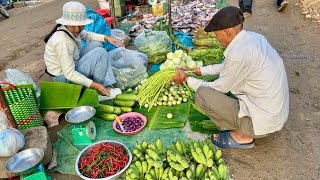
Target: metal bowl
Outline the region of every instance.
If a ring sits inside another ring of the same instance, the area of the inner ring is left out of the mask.
[[[67,112],[67,114],[65,116],[66,121],[73,124],[77,124],[86,122],[88,120],[94,116],[96,112],[95,108],[94,108],[90,106],[79,106],[81,107],[77,107]]]
[[[107,143],[115,145],[119,145],[123,146],[129,157],[129,159],[128,163],[121,171],[114,175],[107,177],[103,178],[99,178],[99,180],[114,180],[116,179],[123,174],[130,165],[132,161],[132,155],[129,149],[123,144],[119,142],[115,141],[110,141],[106,140],[108,141],[101,141],[93,144],[89,146],[88,146],[81,151],[77,157],[75,165],[75,169],[78,175],[81,178],[85,180],[95,180],[95,179],[87,177],[81,174],[79,170],[78,164],[80,160],[80,158],[88,154],[88,150],[92,147],[101,143]]]
[[[44,152],[42,149],[36,148],[31,148],[26,150],[25,150],[18,153],[10,158],[7,162],[5,166],[5,170],[10,173],[14,174],[18,174],[18,175],[27,173],[31,172],[36,169],[39,165],[44,156]]]

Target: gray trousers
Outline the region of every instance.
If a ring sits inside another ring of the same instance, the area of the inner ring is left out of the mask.
[[[103,48],[102,49],[102,44],[99,42],[90,42],[80,50],[80,58],[75,64],[75,70],[87,77],[95,82],[99,83],[106,87],[116,83],[115,77],[112,71],[111,61],[108,57],[108,55],[107,51]],[[62,75],[62,76],[53,77],[52,80],[58,82],[73,83],[69,81]]]
[[[238,117],[238,115],[240,108],[238,100],[231,98],[224,94],[214,89],[202,87],[200,87],[197,91],[195,96],[196,104],[199,108],[200,107],[217,126],[219,130],[237,130],[244,134],[252,137],[257,138],[265,137],[267,135],[257,136],[254,133],[253,126],[251,118],[246,116],[241,118]]]

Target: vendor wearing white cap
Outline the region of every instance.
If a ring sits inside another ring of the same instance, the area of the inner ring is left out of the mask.
[[[63,5],[63,14],[61,18],[55,21],[57,24],[50,34],[45,37],[46,44],[44,58],[46,66],[46,72],[50,75],[54,81],[63,82],[71,82],[93,88],[100,94],[104,96],[110,96],[110,90],[105,88],[115,83],[116,81],[112,71],[111,63],[106,50],[101,47],[102,46],[100,42],[108,42],[114,45],[123,45],[122,41],[114,38],[99,34],[84,31],[84,26],[93,22],[94,21],[86,18],[86,9],[84,5],[78,2],[69,2]],[[80,48],[80,44],[81,40],[92,41],[85,46],[86,47]]]
[[[223,148],[251,148],[254,146],[253,139],[264,137],[271,133],[281,130],[288,118],[289,106],[289,95],[287,77],[282,58],[278,54],[276,50],[270,45],[264,36],[256,33],[243,30],[243,23],[244,19],[243,15],[238,8],[230,6],[222,9],[214,15],[209,24],[206,26],[205,31],[215,33],[217,39],[222,46],[226,48],[224,54],[225,58],[223,64],[211,65],[195,69],[191,69],[198,75],[206,76],[209,75],[219,75],[219,78],[213,82],[205,82],[199,79],[186,76],[183,70],[178,69],[173,81],[178,84],[185,82],[196,92],[196,103],[223,132],[212,136],[211,140],[216,145]],[[228,92],[233,93],[238,99],[231,98],[224,94]]]

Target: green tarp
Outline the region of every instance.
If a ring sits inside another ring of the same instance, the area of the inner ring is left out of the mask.
[[[111,140],[118,141],[123,143],[131,150],[136,142],[142,142],[144,139],[148,142],[152,141],[155,142],[159,137],[167,148],[172,144],[171,143],[176,141],[179,139],[186,140],[186,136],[182,129],[169,129],[153,130],[149,131],[149,129],[145,128],[139,133],[135,135],[131,136],[124,136],[118,133],[113,130],[111,121],[105,121],[97,118],[93,118],[93,122],[95,123],[97,134],[96,138],[94,142],[106,140]],[[57,162],[58,166],[50,171],[57,171],[63,174],[72,174],[76,175],[75,168],[75,164],[76,158],[81,150],[85,146],[74,146],[73,143],[72,131],[73,125],[68,125],[62,130],[58,132],[59,140],[53,145],[57,151]]]

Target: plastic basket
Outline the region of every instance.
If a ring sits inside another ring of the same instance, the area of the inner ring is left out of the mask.
[[[12,114],[18,126],[18,129],[25,129],[38,126],[42,126],[44,123],[44,121],[39,111],[35,98],[31,89],[29,88],[18,88],[15,86],[9,83],[4,82],[0,82],[0,84],[4,84],[8,86],[7,88],[3,88],[4,94],[9,107]]]

